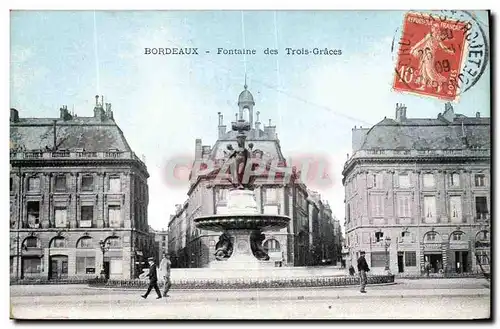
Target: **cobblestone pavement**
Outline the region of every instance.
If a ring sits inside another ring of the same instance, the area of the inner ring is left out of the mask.
[[[145,290],[91,289],[83,285],[59,286],[11,286],[11,316],[18,318],[94,318],[137,319],[151,318],[158,319],[213,318],[265,319],[274,318],[280,319],[291,318],[322,319],[400,318],[484,318],[489,316],[490,306],[490,290],[485,280],[475,279],[443,279],[437,280],[398,280],[397,284],[381,286],[369,286],[367,294],[361,294],[356,287],[308,288],[281,289],[225,290],[173,290],[169,293],[170,297],[157,300],[153,291],[146,301],[139,296]]]

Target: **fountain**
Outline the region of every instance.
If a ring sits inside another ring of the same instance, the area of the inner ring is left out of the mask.
[[[274,266],[274,263],[267,262],[270,258],[262,246],[265,236],[262,231],[276,231],[288,226],[290,218],[286,216],[261,214],[257,206],[252,186],[245,174],[250,168],[250,152],[245,146],[246,132],[250,130],[250,124],[241,118],[232,124],[232,130],[238,132],[237,139],[238,148],[234,149],[229,144],[228,149],[232,151],[223,168],[231,167],[231,182],[233,187],[228,194],[228,209],[227,214],[205,216],[194,219],[196,226],[201,229],[222,232],[216,245],[215,261],[210,264],[211,268],[234,269],[259,269]],[[254,147],[250,142],[249,147]]]

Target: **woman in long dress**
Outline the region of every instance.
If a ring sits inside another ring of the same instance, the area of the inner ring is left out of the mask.
[[[440,34],[440,30],[438,26],[432,25],[429,33],[426,34],[422,40],[415,44],[415,46],[411,48],[410,54],[420,60],[419,67],[420,77],[419,75],[421,86],[417,89],[424,90],[427,84],[437,89],[437,92],[439,92],[443,83],[448,79],[436,71],[435,64],[435,57],[438,48],[440,48],[447,52],[452,54],[454,53],[454,49],[447,47],[442,41]]]

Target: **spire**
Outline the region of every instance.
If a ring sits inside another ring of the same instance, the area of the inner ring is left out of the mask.
[[[247,84],[247,75],[245,72],[244,84],[244,88],[246,91],[248,87]]]

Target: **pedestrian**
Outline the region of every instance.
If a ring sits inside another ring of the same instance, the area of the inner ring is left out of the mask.
[[[170,274],[171,264],[170,258],[168,254],[163,254],[163,257],[161,262],[160,263],[160,272],[162,273],[164,282],[164,286],[163,297],[170,297],[167,294],[171,286]]]
[[[425,271],[427,277],[429,277],[429,275],[431,267],[430,262],[427,260],[426,259],[424,267]]]
[[[149,266],[149,271],[148,275],[150,282],[147,291],[145,295],[141,295],[145,300],[149,294],[153,288],[154,288],[158,296],[157,299],[161,299],[162,297],[161,293],[158,286],[157,269],[155,262],[153,257],[149,257],[151,258],[148,258]]]
[[[366,261],[365,257],[365,253],[364,251],[360,251],[360,256],[357,261],[357,264],[360,281],[360,292],[362,293],[366,293],[365,286],[366,288],[367,281],[367,277],[366,273],[370,271],[370,270]]]

